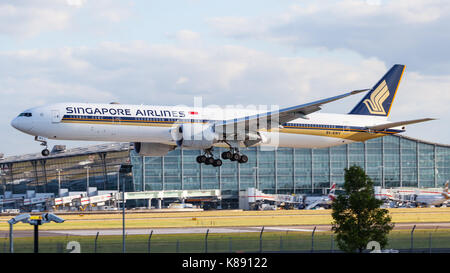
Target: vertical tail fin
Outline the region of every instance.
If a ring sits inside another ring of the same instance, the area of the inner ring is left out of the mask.
[[[328,196],[330,199],[334,201],[336,198],[335,191],[336,187],[336,183],[333,183],[331,187],[330,186],[330,190]]]
[[[387,117],[390,112],[392,104],[405,68],[405,66],[403,65],[396,64],[388,71],[357,105],[353,108],[349,114],[370,115],[379,116],[383,116]]]
[[[449,185],[449,181],[446,181],[446,182],[443,189],[442,195],[448,199],[450,198],[448,191]]]

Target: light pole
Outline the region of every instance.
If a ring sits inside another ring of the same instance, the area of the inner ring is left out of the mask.
[[[90,160],[85,160],[87,161],[83,161],[79,162],[79,165],[84,166],[84,167],[86,170],[87,175],[86,186],[86,190],[87,196],[89,199],[90,194],[89,193],[89,169],[91,168],[89,164],[91,164],[94,162]],[[89,206],[89,210],[91,209],[91,205],[89,200],[88,208]]]
[[[1,208],[0,213],[3,212],[3,207],[4,207],[3,203],[5,198],[6,184],[6,180],[5,178],[6,174],[2,172],[1,171],[0,169],[0,174],[2,183],[3,191],[3,199],[1,203],[2,204]]]
[[[86,176],[87,178],[86,183],[87,195],[89,198],[90,193],[89,195],[89,186],[90,188],[89,181],[89,169],[92,168],[88,165],[84,167],[86,170],[86,174],[87,172]]]
[[[90,198],[89,187],[90,187],[89,180],[89,169],[92,168],[88,165],[87,164],[84,168],[86,169],[87,173],[86,188],[88,189],[86,190],[88,199],[89,199],[89,196]],[[89,201],[88,206],[89,208],[89,212],[91,209],[91,205],[90,200]]]
[[[122,177],[122,208],[123,228],[122,229],[123,233],[122,235],[123,239],[123,253],[127,252],[126,251],[125,238],[125,206],[126,202],[125,197],[125,179],[126,178]],[[122,164],[121,166],[120,164],[119,174],[125,174],[123,175],[129,174],[127,175],[131,174],[132,166],[131,164]]]
[[[87,187],[86,186],[87,193],[88,198],[89,196],[89,169],[92,167],[89,165],[93,163],[93,161],[87,160],[85,161],[83,161],[79,162],[79,165],[84,166],[85,170],[86,168],[87,174],[87,181],[86,183]]]
[[[126,179],[122,178],[122,207],[123,225],[123,253],[126,253],[126,249],[125,238],[126,238],[125,233],[125,207],[126,203],[125,196],[125,180]]]
[[[24,214],[18,215],[12,219],[8,220],[10,227],[10,253],[14,253],[13,242],[13,225],[19,222],[28,223],[34,226],[34,253],[38,253],[38,236],[39,238],[38,226],[52,221],[56,223],[63,223],[65,220],[51,213],[45,213],[39,216],[30,216],[30,214]]]
[[[13,239],[13,225],[19,222],[28,223],[28,222],[30,218],[30,214],[20,214],[22,215],[18,215],[8,221],[8,222],[10,226],[10,235],[9,233],[10,241],[10,253],[14,253],[14,249],[13,244],[14,240]]]
[[[56,170],[58,173],[58,196],[60,196],[61,184],[61,173],[62,169],[56,169]]]
[[[257,190],[259,185],[258,180],[258,175],[257,173],[259,168],[257,167],[253,167],[253,169],[255,173],[255,186]]]
[[[117,172],[117,192],[120,192],[120,174],[121,173]]]
[[[384,172],[384,166],[382,165],[377,168],[380,170],[381,170],[381,176],[380,181],[381,179],[380,183],[382,188],[385,188]]]
[[[119,195],[120,191],[120,173],[118,170],[117,175],[117,192]],[[121,208],[120,207],[120,203],[118,201],[117,203],[117,209]]]

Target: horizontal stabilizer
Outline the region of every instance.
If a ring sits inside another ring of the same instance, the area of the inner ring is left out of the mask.
[[[426,118],[422,119],[419,119],[406,121],[402,121],[389,123],[382,124],[374,126],[367,127],[368,129],[377,130],[382,130],[386,129],[400,126],[405,125],[413,124],[427,121],[434,120],[436,120],[432,118]]]

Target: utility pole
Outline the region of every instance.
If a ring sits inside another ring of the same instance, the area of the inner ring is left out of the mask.
[[[61,173],[62,169],[56,169],[56,170],[58,173],[58,196],[60,195],[61,185]]]
[[[125,207],[126,203],[125,196],[125,179],[122,175],[122,211],[123,225],[122,229],[123,235],[122,233],[123,241],[123,253],[127,252],[126,251],[126,247],[125,238],[126,237],[125,230]],[[130,164],[121,164],[120,167],[119,171],[119,175],[121,174],[128,175],[132,174],[132,165]]]
[[[38,253],[39,251],[39,232],[38,228],[40,224],[41,226],[41,221],[42,220],[38,219],[34,225],[34,253]]]
[[[126,202],[125,199],[125,180],[126,179],[122,178],[122,207],[123,225],[123,253],[126,253],[126,247],[125,238],[126,240],[125,231],[125,206]]]

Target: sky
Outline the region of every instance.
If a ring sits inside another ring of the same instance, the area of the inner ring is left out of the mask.
[[[450,111],[448,105],[450,101],[450,36],[448,30],[450,23],[450,1],[440,0],[363,0],[317,1],[281,0],[277,1],[255,0],[238,1],[194,0],[155,1],[151,0],[27,0],[1,0],[0,6],[0,152],[7,156],[39,152],[42,148],[31,136],[21,133],[10,126],[10,121],[24,109],[59,102],[77,102],[164,105],[194,105],[194,97],[201,97],[203,105],[277,105],[281,107],[301,104],[359,89],[371,88],[393,64],[405,64],[406,68],[388,120],[395,121],[430,117],[438,120],[408,126],[404,135],[442,144],[450,144]],[[324,106],[322,112],[331,113],[348,113],[363,95],[357,95]],[[62,144],[69,148],[93,144],[89,142],[51,140],[48,145]]]

